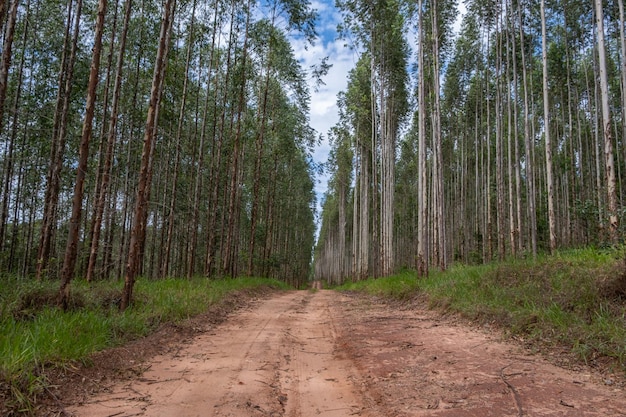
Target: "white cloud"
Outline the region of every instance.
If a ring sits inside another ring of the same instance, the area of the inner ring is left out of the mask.
[[[336,26],[342,18],[332,3],[321,1],[314,1],[313,6],[320,14],[318,25],[319,38],[314,46],[305,47],[305,42],[299,38],[292,41],[295,55],[305,70],[309,70],[314,65],[319,65],[323,58],[329,56],[328,63],[332,65],[328,73],[323,79],[325,85],[321,85],[315,90],[314,80],[308,80],[311,92],[310,115],[310,124],[318,133],[323,135],[323,140],[315,150],[313,156],[315,163],[326,163],[330,149],[327,133],[338,121],[337,94],[346,89],[348,72],[355,66],[357,59],[354,51],[344,45],[344,41],[336,39]],[[323,175],[317,178],[316,191],[319,202],[327,189],[328,175]],[[318,213],[320,208],[318,203]]]

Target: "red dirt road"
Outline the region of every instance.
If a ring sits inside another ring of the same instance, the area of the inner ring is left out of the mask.
[[[531,355],[516,345],[499,341],[497,337],[441,318],[437,313],[418,309],[402,310],[325,290],[316,292],[287,292],[259,302],[235,314],[224,323],[161,356],[154,357],[140,377],[116,383],[80,404],[65,409],[73,415],[89,417],[172,416],[181,417],[204,416],[352,416],[519,416],[626,416],[626,397],[624,388],[609,377],[596,375],[587,370],[569,371],[552,365],[540,357]]]

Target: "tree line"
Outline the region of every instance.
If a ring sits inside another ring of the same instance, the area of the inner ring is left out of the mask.
[[[154,278],[167,277],[264,275],[299,285],[308,278],[314,241],[315,167],[310,155],[318,139],[308,120],[309,103],[308,74],[297,61],[290,40],[294,37],[310,44],[315,38],[316,13],[307,1],[198,0],[8,0],[1,3],[0,126],[0,267],[5,275],[22,279],[60,279],[60,304],[67,305],[71,280],[80,275],[88,280],[125,278],[122,309],[130,305],[134,280],[141,275]],[[327,67],[323,63],[314,75],[321,76]]]
[[[320,235],[315,254],[315,277],[335,282],[385,275],[403,268],[415,269],[421,276],[432,267],[446,269],[451,262],[480,263],[508,257],[524,257],[568,247],[613,245],[622,241],[626,159],[626,47],[623,1],[539,0],[467,0],[458,34],[453,31],[460,8],[456,0],[381,1],[343,0],[338,4],[345,17],[344,29],[355,42],[361,57],[349,76],[348,88],[339,96],[340,120],[331,130],[332,148],[328,164],[331,178],[324,200]]]

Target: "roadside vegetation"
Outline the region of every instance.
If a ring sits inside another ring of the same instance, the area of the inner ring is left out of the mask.
[[[534,260],[516,260],[477,266],[456,266],[445,272],[432,271],[426,279],[416,279],[415,273],[409,271],[385,278],[367,280],[343,285],[340,289],[365,292],[382,298],[407,301],[424,295],[430,306],[459,314],[471,320],[500,327],[507,335],[517,338],[538,349],[555,348],[572,353],[580,360],[592,365],[601,365],[614,371],[626,372],[626,270],[623,251],[585,249],[560,252],[553,256],[544,256]]]
[[[254,278],[211,280],[205,278],[152,280],[142,279],[138,281],[135,290],[135,302],[132,307],[120,314],[121,286],[117,281],[102,281],[90,283],[80,280],[74,281],[71,301],[68,311],[63,311],[57,307],[58,295],[58,281],[24,281],[4,278],[0,280],[0,415],[9,410],[13,412],[30,413],[35,399],[46,390],[46,377],[44,369],[50,366],[65,366],[74,361],[87,362],[90,354],[111,347],[118,346],[153,332],[160,326],[167,323],[177,323],[206,311],[209,307],[217,305],[229,295],[244,291],[260,291],[267,288],[286,289],[287,285],[277,280]]]

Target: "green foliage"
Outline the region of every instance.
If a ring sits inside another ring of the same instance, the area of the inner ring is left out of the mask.
[[[12,406],[15,410],[28,411],[31,401],[45,388],[45,379],[40,368],[51,364],[60,365],[73,360],[86,360],[91,353],[110,347],[119,345],[148,334],[162,324],[169,322],[178,322],[206,311],[209,306],[217,304],[227,295],[236,291],[263,288],[286,289],[286,285],[280,281],[260,278],[246,278],[223,280],[211,280],[199,277],[191,280],[173,279],[154,281],[142,279],[138,281],[135,289],[136,303],[122,314],[117,311],[121,293],[118,282],[102,281],[90,285],[83,281],[75,281],[69,312],[65,312],[56,307],[58,282],[24,282],[0,279],[0,388],[11,390]]]
[[[455,312],[474,320],[498,325],[510,335],[521,337],[528,341],[546,347],[564,347],[571,350],[585,361],[592,361],[599,357],[610,357],[622,370],[626,370],[626,278],[621,251],[611,250],[581,249],[562,252],[550,257],[545,256],[535,260],[519,260],[476,266],[456,266],[445,272],[434,272],[426,278],[418,280],[413,272],[406,272],[387,278],[375,279],[344,285],[341,289],[362,291],[380,297],[405,300],[421,295],[426,295],[431,306]]]

